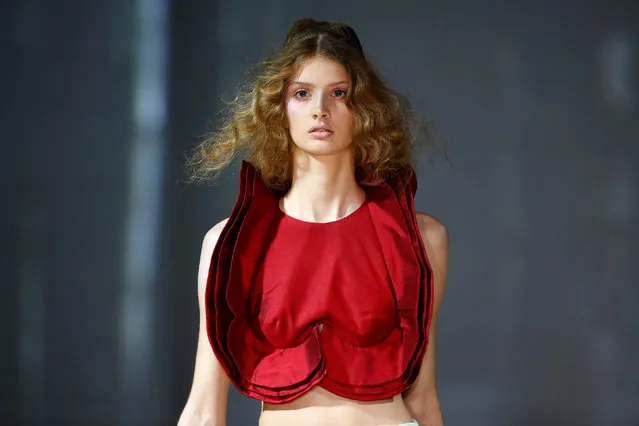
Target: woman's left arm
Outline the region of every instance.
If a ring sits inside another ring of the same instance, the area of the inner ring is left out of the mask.
[[[409,411],[418,422],[420,426],[443,426],[443,419],[436,389],[436,328],[439,308],[443,297],[448,269],[449,249],[449,236],[446,227],[434,217],[418,212],[417,219],[421,235],[434,276],[434,296],[432,318],[429,333],[429,341],[425,356],[418,377],[411,387],[404,394],[404,401]]]

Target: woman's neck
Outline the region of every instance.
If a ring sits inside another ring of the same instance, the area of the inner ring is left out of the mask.
[[[365,201],[366,193],[357,183],[355,176],[355,168],[352,153],[348,155],[322,156],[312,156],[305,154],[293,155],[292,185],[290,189],[281,201],[280,207],[286,214],[302,220],[316,222],[328,222],[337,220],[354,212]]]

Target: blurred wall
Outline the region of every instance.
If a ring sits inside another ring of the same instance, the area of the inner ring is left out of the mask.
[[[28,0],[1,4],[1,147],[3,207],[0,211],[3,295],[0,304],[2,346],[0,417],[1,425],[174,425],[187,397],[192,376],[197,330],[196,275],[201,240],[206,230],[229,214],[237,192],[237,164],[213,186],[186,186],[178,180],[184,156],[202,134],[215,128],[221,97],[230,98],[252,64],[279,46],[292,20],[305,16],[346,21],[357,30],[365,49],[392,87],[408,95],[420,116],[434,121],[447,146],[448,163],[437,154],[420,165],[417,208],[441,218],[451,232],[450,277],[440,316],[438,339],[438,387],[447,425],[600,425],[633,426],[639,424],[639,344],[635,306],[639,298],[639,129],[638,110],[639,6],[633,1],[483,2],[327,2],[310,4],[280,0],[223,2],[150,0],[98,2]],[[256,424],[260,405],[231,390],[228,425]]]

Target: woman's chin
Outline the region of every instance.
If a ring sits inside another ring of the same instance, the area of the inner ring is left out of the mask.
[[[349,152],[350,144],[346,144],[340,141],[337,141],[330,139],[312,139],[306,140],[299,144],[296,143],[297,149],[309,155],[328,155],[337,154],[343,152]]]

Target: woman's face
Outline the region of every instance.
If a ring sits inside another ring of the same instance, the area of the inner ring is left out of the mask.
[[[318,56],[305,62],[289,86],[286,95],[286,113],[290,134],[294,143],[298,149],[313,155],[328,155],[350,150],[353,139],[353,114],[347,105],[346,96],[351,87],[350,78],[345,68],[337,62]]]

